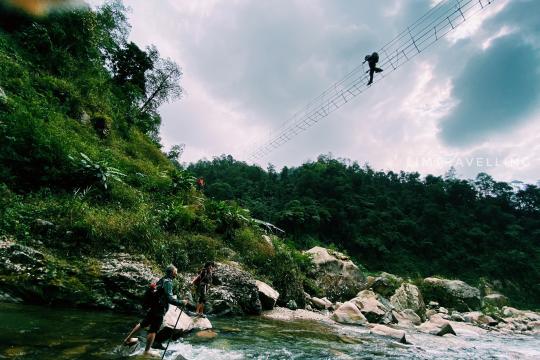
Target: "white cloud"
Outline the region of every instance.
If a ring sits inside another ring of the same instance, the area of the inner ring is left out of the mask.
[[[245,149],[268,138],[271,129],[277,128],[310,100],[359,64],[364,55],[389,40],[433,6],[436,0],[375,2],[371,1],[340,1],[304,0],[264,2],[243,0],[163,1],[130,0],[125,3],[131,7],[132,39],[142,46],[155,44],[163,55],[172,57],[184,70],[182,85],[188,94],[182,100],[161,108],[163,120],[162,137],[166,146],[179,143],[187,143],[183,161],[192,161],[225,153],[231,153],[244,160]],[[526,125],[463,149],[446,147],[438,137],[438,120],[453,109],[452,80],[460,69],[481,47],[488,48],[494,39],[522,29],[514,24],[499,23],[494,33],[486,27],[493,19],[503,17],[511,2],[507,0],[497,0],[482,14],[468,20],[445,41],[440,42],[321,122],[259,162],[264,167],[268,161],[279,167],[297,165],[322,153],[332,152],[336,156],[371,163],[375,168],[442,174],[448,169],[449,159],[465,160],[476,157],[530,157],[529,165],[522,168],[503,166],[487,169],[502,180],[521,179],[535,182],[540,176],[540,164],[533,158],[539,154],[537,137],[540,127],[534,119]],[[473,177],[480,167],[463,167],[461,173]],[[472,44],[468,44],[460,39],[470,39]]]

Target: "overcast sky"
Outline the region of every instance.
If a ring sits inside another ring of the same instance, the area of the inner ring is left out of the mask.
[[[160,109],[163,120],[161,137],[166,148],[183,142],[186,146],[182,161],[190,162],[223,154],[231,154],[239,160],[246,160],[254,145],[268,140],[269,134],[320,93],[361,63],[365,55],[379,48],[420,17],[438,1],[428,0],[286,0],[124,0],[130,10],[131,40],[143,47],[154,43],[163,56],[173,58],[183,69],[182,86],[185,90],[183,98]],[[417,171],[423,174],[444,174],[452,164],[460,177],[471,178],[479,172],[488,172],[500,181],[520,180],[536,184],[540,176],[540,0],[497,0],[484,11],[404,66],[337,111],[258,162],[264,169],[270,162],[279,169],[283,166],[297,166],[322,154],[370,164],[374,169]]]

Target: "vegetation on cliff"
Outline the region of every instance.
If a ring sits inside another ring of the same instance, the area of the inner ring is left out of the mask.
[[[196,270],[207,260],[231,260],[239,262],[272,284],[287,297],[301,301],[303,276],[300,268],[306,265],[304,257],[275,238],[272,244],[262,239],[262,232],[252,220],[249,213],[234,202],[208,199],[195,187],[195,179],[179,165],[174,153],[166,154],[160,149],[158,133],[161,120],[157,110],[162,103],[181,96],[181,69],[172,60],[161,58],[155,46],[142,49],[128,40],[129,28],[121,2],[110,2],[95,11],[88,8],[66,9],[35,18],[8,7],[2,1],[0,12],[0,169],[0,236],[16,239],[19,243],[45,249],[59,258],[76,263],[81,257],[90,258],[116,252],[143,254],[159,266],[174,262],[181,270]],[[9,275],[2,275],[1,282],[9,281]]]

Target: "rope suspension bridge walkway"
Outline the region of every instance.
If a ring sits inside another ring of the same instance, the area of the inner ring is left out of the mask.
[[[442,0],[421,17],[377,51],[381,59],[378,66],[384,68],[385,72],[380,74],[379,81],[383,79],[419,54],[457,28],[467,20],[483,10],[496,0]],[[336,82],[289,119],[283,126],[274,133],[278,133],[250,154],[248,159],[253,160],[262,158],[289,141],[294,137],[309,128],[365,91],[370,87],[366,85],[369,76],[366,72],[366,66],[362,63],[345,76],[342,80]]]

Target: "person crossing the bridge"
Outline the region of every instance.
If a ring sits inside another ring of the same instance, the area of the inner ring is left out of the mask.
[[[368,86],[373,83],[373,76],[375,72],[379,73],[383,71],[383,69],[376,67],[376,65],[379,60],[379,56],[377,52],[373,52],[371,55],[367,55],[366,54],[364,63],[368,62],[369,66],[369,70],[365,73],[369,72],[370,78],[368,83],[367,84]]]

